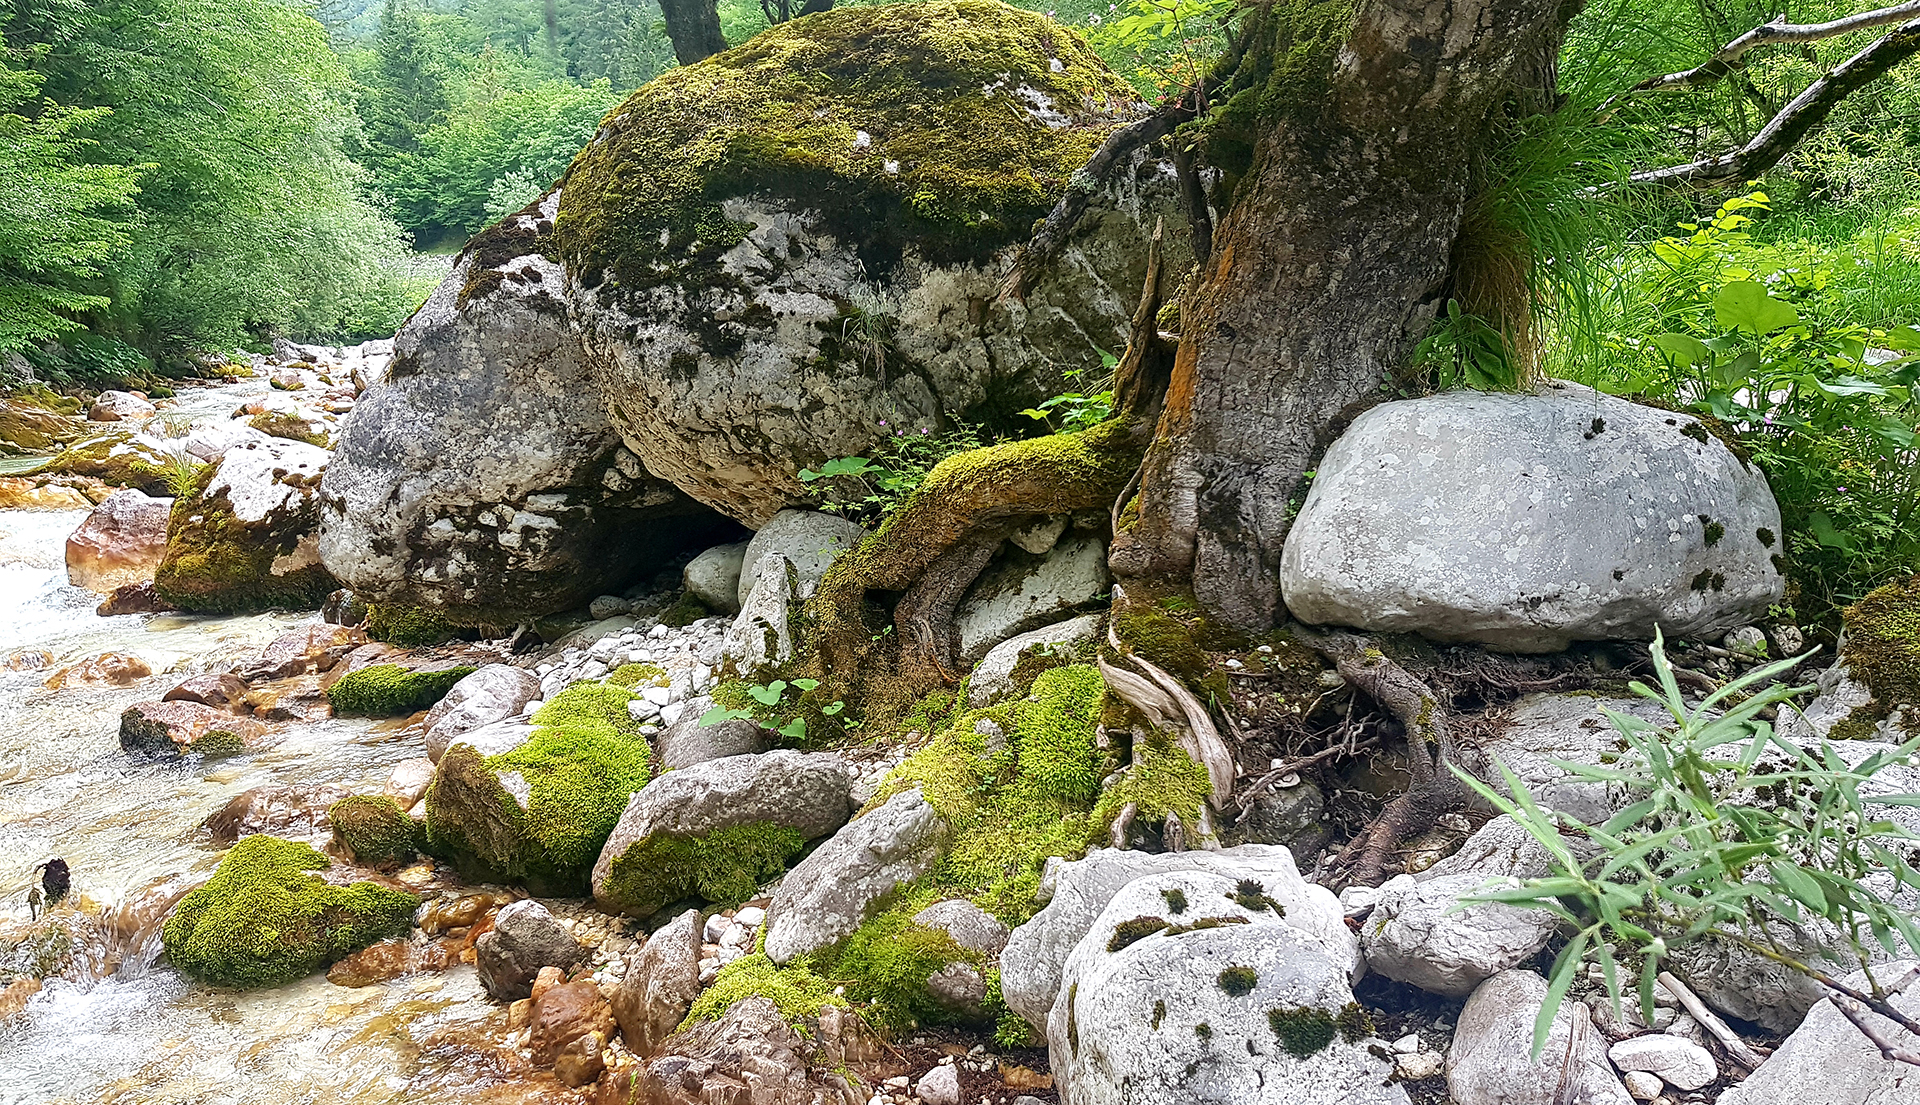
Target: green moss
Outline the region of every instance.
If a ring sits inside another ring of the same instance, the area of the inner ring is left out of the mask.
[[[249,425],[270,436],[301,442],[323,448],[331,448],[330,437],[323,431],[316,431],[308,421],[288,412],[273,411],[253,416],[249,421]]]
[[[1183,914],[1188,906],[1188,902],[1183,890],[1174,886],[1173,888],[1162,889],[1162,896],[1166,903],[1170,912],[1176,915]]]
[[[741,240],[747,228],[728,219],[718,204],[730,195],[767,194],[793,196],[822,211],[833,229],[853,240],[907,242],[936,259],[975,259],[1021,236],[1052,204],[1137,96],[1099,60],[1076,33],[1037,15],[988,0],[943,0],[933,3],[844,8],[791,21],[755,35],[746,45],[663,74],[608,114],[595,141],[576,157],[563,182],[553,241],[573,272],[611,270],[624,285],[639,286],[668,280],[687,263],[708,263]],[[1075,125],[1048,127],[1014,93],[1028,87],[1045,95]]]
[[[866,1016],[875,1024],[898,1031],[919,1024],[951,1022],[961,1018],[959,1011],[946,1009],[933,1000],[925,985],[932,975],[951,963],[966,963],[985,973],[991,968],[982,954],[960,947],[947,932],[912,923],[911,916],[925,906],[916,900],[910,913],[905,905],[869,920],[820,973],[844,986],[849,997],[871,1004]]]
[[[804,847],[807,838],[791,827],[762,822],[726,827],[698,837],[655,832],[632,844],[613,861],[599,899],[637,917],[650,916],[670,904],[692,894],[722,905],[733,905],[752,897],[761,881],[785,870],[786,863]]]
[[[1920,704],[1920,575],[1873,590],[1843,612],[1847,639],[1842,654],[1852,676],[1872,692],[1878,717],[1885,717],[1895,706]]]
[[[186,752],[209,758],[220,758],[237,755],[245,751],[245,742],[239,734],[230,730],[215,728],[208,730],[187,746]]]
[[[709,615],[710,611],[700,599],[690,591],[683,590],[673,603],[660,614],[660,621],[664,624],[675,627],[685,627]]]
[[[1297,1058],[1306,1058],[1318,1053],[1331,1043],[1336,1036],[1337,1028],[1334,1016],[1322,1009],[1311,1007],[1276,1007],[1269,1010],[1268,1017],[1271,1028],[1283,1049]]]
[[[354,795],[335,803],[328,810],[334,841],[359,863],[402,862],[412,858],[419,850],[422,827],[405,813],[393,800],[384,796],[366,796]]]
[[[1722,540],[1725,534],[1725,528],[1723,524],[1712,519],[1706,515],[1698,515],[1703,527],[1703,538],[1705,547],[1713,548]]]
[[[1336,1026],[1342,1039],[1352,1045],[1376,1033],[1376,1024],[1363,1006],[1357,1002],[1348,1002],[1335,1017]]]
[[[280,574],[273,572],[275,562],[297,551],[300,540],[314,531],[318,523],[317,502],[308,495],[297,510],[274,515],[255,523],[243,523],[234,514],[225,490],[211,496],[206,494],[219,466],[209,465],[197,477],[190,492],[175,499],[169,522],[166,552],[153,580],[156,595],[183,610],[206,613],[244,613],[279,608],[312,609],[338,586],[323,566],[312,564]]]
[[[367,609],[366,631],[370,639],[406,648],[426,647],[446,641],[455,635],[452,626],[435,613],[421,608],[389,603],[369,603]]]
[[[471,746],[456,743],[443,757],[427,797],[429,850],[451,859],[473,878],[522,883],[539,894],[584,895],[593,863],[629,800],[650,779],[651,748],[625,707],[632,696],[626,689],[602,683],[579,682],[559,693],[531,718],[536,730],[524,746],[484,760]],[[527,797],[524,805],[500,782],[504,775]]]
[[[1214,643],[1206,638],[1216,635],[1203,617],[1189,611],[1168,608],[1166,599],[1159,603],[1130,602],[1117,609],[1113,616],[1114,633],[1123,645],[1180,679],[1204,698],[1224,701],[1229,694],[1224,673],[1217,671],[1203,644]]]
[[[223,858],[212,879],[180,900],[163,926],[163,943],[173,965],[205,981],[236,987],[269,986],[295,980],[376,941],[407,932],[418,900],[414,895],[367,882],[334,887],[312,873],[330,867],[328,858],[307,845],[257,834],[240,840]]]
[[[411,670],[399,664],[376,664],[354,670],[337,680],[327,691],[327,696],[336,714],[380,717],[403,716],[430,707],[442,699],[455,684],[476,670],[473,666],[460,666],[430,671]]]
[[[760,996],[771,1000],[791,1025],[807,1027],[827,1005],[850,1006],[845,997],[835,992],[834,984],[814,974],[802,960],[783,968],[774,965],[765,954],[757,952],[736,960],[721,969],[714,983],[695,1000],[682,1024],[684,1028],[719,1019],[732,1004],[747,997]]]
[[[1191,757],[1167,734],[1156,731],[1134,742],[1131,765],[1118,782],[1101,794],[1095,813],[1095,820],[1103,826],[1109,826],[1127,804],[1136,804],[1139,815],[1149,821],[1163,821],[1169,813],[1177,815],[1185,825],[1198,825],[1203,806],[1211,794],[1211,781],[1204,767]]]
[[[616,686],[630,689],[641,686],[658,687],[670,687],[670,680],[664,668],[652,663],[628,663],[622,665],[606,677],[606,682]]]
[[[75,443],[57,454],[44,470],[48,473],[95,478],[114,486],[135,488],[154,496],[172,496],[167,458],[151,447],[135,440],[130,433],[114,432]]]
[[[1264,885],[1255,880],[1243,878],[1237,881],[1235,888],[1228,896],[1235,904],[1250,912],[1271,911],[1284,918],[1285,910],[1283,906],[1267,894]]]
[[[1168,922],[1161,918],[1149,915],[1130,919],[1117,924],[1106,948],[1110,953],[1120,951],[1144,938],[1167,930],[1169,926]]]
[[[1217,977],[1216,983],[1223,992],[1232,997],[1243,997],[1252,992],[1257,985],[1259,978],[1258,971],[1250,967],[1236,965],[1223,969]]]

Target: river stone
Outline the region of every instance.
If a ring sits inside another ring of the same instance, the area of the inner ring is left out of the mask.
[[[828,948],[852,935],[896,890],[931,871],[944,852],[950,828],[915,788],[893,796],[879,807],[852,821],[793,868],[782,881],[768,909],[764,952],[777,964],[784,964],[802,955]]]
[[[1613,1044],[1607,1054],[1615,1067],[1624,1072],[1643,1072],[1655,1074],[1665,1083],[1684,1091],[1698,1090],[1719,1078],[1718,1066],[1712,1054],[1700,1045],[1679,1036],[1661,1032],[1636,1037]]]
[[[338,585],[321,563],[317,548],[320,513],[317,488],[330,457],[325,449],[276,437],[227,450],[195,493],[173,504],[165,553],[154,577],[156,593],[164,600],[188,611],[225,613],[257,611],[279,606],[313,610]]]
[[[836,515],[804,510],[781,510],[765,523],[748,542],[743,553],[737,588],[737,608],[744,607],[763,570],[762,561],[770,555],[785,556],[797,581],[797,596],[802,599],[810,598],[833,561],[859,545],[868,532],[856,523]]]
[[[144,421],[156,415],[156,407],[146,399],[125,391],[109,390],[100,393],[89,408],[87,417],[90,422]]]
[[[1515,652],[1557,652],[1576,640],[1646,640],[1658,626],[1670,637],[1719,635],[1753,620],[1783,598],[1785,581],[1775,564],[1781,516],[1763,475],[1690,416],[1648,407],[1557,381],[1530,395],[1460,391],[1379,405],[1361,414],[1328,451],[1286,542],[1280,581],[1287,607],[1302,621],[1401,632]]]
[[[847,1105],[867,1102],[867,1095],[855,1096],[847,1078],[832,1071],[849,1063],[850,1041],[861,1041],[857,1017],[843,1016],[840,1007],[829,1005],[821,1010],[817,1037],[797,1029],[770,998],[755,995],[734,1002],[718,1020],[692,1026],[666,1040],[659,1055],[640,1067],[625,1090],[629,1100],[656,1105]]]
[[[542,967],[569,968],[583,959],[587,952],[545,906],[530,898],[505,905],[495,917],[493,929],[475,940],[476,965],[482,985],[496,1000],[511,1001],[529,997],[534,979]]]
[[[128,750],[156,754],[204,754],[212,756],[236,754],[257,743],[266,733],[265,726],[253,718],[194,702],[162,701],[135,704],[121,713],[119,734],[121,747]]]
[[[152,581],[164,555],[173,499],[150,497],[135,489],[122,489],[102,500],[66,541],[65,556],[69,584],[104,594],[128,585]]]
[[[801,600],[797,570],[782,556],[773,553],[762,561],[762,571],[723,638],[720,653],[723,661],[743,675],[753,675],[766,668],[780,666],[792,657],[794,644],[789,622],[793,606]]]
[[[1006,943],[1010,931],[996,918],[966,899],[946,899],[927,907],[912,917],[913,924],[946,933],[959,948],[983,957],[989,964],[995,962]],[[962,957],[945,963],[932,972],[925,983],[929,996],[944,1009],[962,1018],[981,1018],[989,1013],[986,1004],[989,988],[986,975],[971,959]]]
[[[1060,863],[1050,870],[1051,897],[1044,909],[1014,930],[1000,958],[1003,995],[1009,1007],[1037,1028],[1043,1028],[1062,984],[1062,972],[1070,954],[1114,896],[1135,879],[1185,870],[1257,882],[1265,894],[1285,907],[1287,923],[1321,942],[1324,952],[1356,981],[1363,969],[1357,941],[1345,924],[1343,908],[1330,890],[1308,883],[1298,872],[1290,852],[1282,846],[1246,845],[1215,852],[1149,853],[1131,850],[1094,849],[1082,860]]]
[[[326,673],[350,654],[369,643],[364,632],[358,628],[319,623],[313,623],[279,637],[270,643],[258,657],[239,668],[234,674],[242,680],[251,683],[298,675]]]
[[[1365,1029],[1349,1036],[1336,1031],[1336,1021],[1353,1002],[1348,965],[1327,954],[1325,942],[1292,926],[1264,902],[1236,897],[1239,879],[1190,869],[1139,878],[1118,892],[1089,927],[1064,965],[1061,988],[1047,1019],[1050,1069],[1071,1105],[1129,1105],[1146,1102],[1188,1105],[1404,1105],[1411,1099],[1392,1079],[1393,1060]],[[1230,922],[1179,931],[1206,920]]]
[[[1547,994],[1547,981],[1530,970],[1506,970],[1487,979],[1476,988],[1460,1014],[1446,1064],[1449,1089],[1457,1105],[1631,1105],[1632,1100],[1607,1058],[1605,1035],[1592,1024],[1589,1008],[1579,1001],[1565,1001],[1557,1013],[1538,1062],[1532,1061],[1533,1026]]]
[[[1088,535],[1066,537],[1042,558],[1023,552],[1006,552],[973,583],[963,597],[955,617],[961,656],[970,664],[980,662],[994,646],[1019,633],[1055,622],[1099,598],[1112,584],[1107,565],[1107,542],[1102,536]]]
[[[302,839],[319,846],[332,838],[329,808],[352,794],[349,788],[336,784],[291,785],[271,784],[252,788],[237,795],[203,821],[202,826],[215,841],[232,843],[245,836],[264,833],[287,839]]]
[[[1413,876],[1416,881],[1422,882],[1469,872],[1485,878],[1505,877],[1523,880],[1548,876],[1554,870],[1551,856],[1522,824],[1509,815],[1503,814],[1491,819],[1473,832],[1456,852]],[[1563,842],[1580,854],[1573,841],[1563,838]]]
[[[741,594],[741,574],[749,543],[738,542],[712,547],[695,556],[683,569],[682,578],[684,588],[712,612],[729,614],[737,613],[743,602]]]
[[[1629,715],[1652,724],[1672,724],[1672,717],[1658,704],[1643,698],[1603,698],[1581,695],[1536,694],[1525,697],[1508,709],[1503,724],[1479,745],[1488,763],[1501,762],[1523,783],[1538,805],[1599,825],[1626,802],[1617,789],[1609,784],[1575,779],[1554,761],[1570,761],[1597,766],[1622,747],[1620,734],[1601,710]],[[1504,791],[1504,781],[1494,785]]]
[[[251,714],[251,707],[244,701],[249,688],[245,681],[230,673],[211,673],[189,677],[162,696],[162,701],[177,701],[194,702],[239,715]]]
[[[337,457],[320,489],[326,502],[318,552],[340,580],[366,600],[424,608],[459,624],[500,624],[569,609],[605,592],[617,592],[708,532],[716,517],[653,475],[619,442],[561,305],[561,267],[545,255],[556,193],[475,237],[447,277],[398,333],[390,375],[364,392],[338,434]]]
[[[678,1027],[700,990],[698,961],[701,953],[701,919],[698,910],[689,910],[656,931],[626,957],[626,971],[611,993],[612,1009],[627,1049],[644,1060],[653,1056],[662,1042]]]
[[[1812,1007],[1806,1018],[1750,1077],[1720,1094],[1719,1105],[1903,1105],[1920,1099],[1920,1073],[1912,1065],[1887,1058],[1825,997]],[[1874,976],[1890,991],[1892,1004],[1909,1017],[1920,1017],[1920,984],[1915,983],[1920,964],[1904,961],[1874,968]],[[1904,1042],[1905,1031],[1879,1015],[1868,1011],[1864,1016],[1885,1039]],[[1856,969],[1839,981],[1860,990],[1869,989],[1865,973]]]
[[[686,707],[678,719],[655,738],[656,757],[661,770],[671,771],[726,757],[758,754],[767,751],[765,729],[749,719],[733,718],[718,721],[711,725],[703,725],[700,720],[715,706],[711,699],[703,696],[687,700]]]
[[[1518,880],[1468,872],[1415,882],[1391,884],[1384,887],[1360,933],[1368,970],[1444,996],[1465,998],[1485,979],[1527,961],[1543,949],[1559,925],[1555,917],[1544,911],[1491,903],[1456,910],[1463,895],[1519,885]]]
[[[540,681],[531,671],[506,664],[488,664],[463,677],[429,711],[423,723],[426,729],[424,739],[428,757],[436,762],[453,741],[478,728],[517,716],[528,703],[540,696]]]
[[[968,687],[968,706],[983,709],[1014,691],[1012,674],[1022,654],[1033,647],[1068,655],[1094,641],[1100,630],[1100,614],[1087,614],[1016,635],[993,646],[974,668]]]
[[[845,762],[837,756],[782,750],[710,760],[660,775],[632,797],[595,863],[592,879],[594,899],[604,910],[645,917],[687,894],[710,889],[707,880],[713,876],[686,857],[695,845],[739,856],[745,883],[741,897],[751,894],[755,880],[774,873],[806,842],[829,834],[847,822],[851,780]]]
[[[1078,40],[1061,36],[1044,16],[978,0],[943,0],[931,9],[842,8],[769,29],[748,54],[721,54],[647,84],[612,114],[568,174],[556,236],[614,422],[650,470],[751,527],[821,493],[796,475],[839,456],[865,456],[894,435],[944,431],[956,417],[1000,433],[1031,429],[1018,411],[1068,388],[1068,370],[1100,374],[1098,350],[1123,348],[1156,218],[1181,226],[1176,178],[1165,161],[1136,156],[1097,191],[1059,254],[1034,266],[1024,295],[1000,294],[1021,245],[1109,131],[1133,119],[1138,97]],[[1167,235],[1168,272],[1188,266],[1184,235]]]

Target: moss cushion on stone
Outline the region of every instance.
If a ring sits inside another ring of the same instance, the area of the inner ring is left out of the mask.
[[[230,449],[218,463],[203,470],[190,492],[177,497],[169,522],[166,552],[154,578],[155,594],[186,611],[217,613],[255,612],[278,607],[314,608],[338,586],[318,559],[315,537],[319,524],[318,487],[329,453],[312,446],[275,437]]]
[[[412,670],[398,664],[376,664],[350,672],[334,683],[326,692],[336,714],[370,716],[402,716],[434,706],[461,679],[477,670],[471,666],[458,666],[432,670]]]
[[[1920,706],[1920,574],[1906,580],[1892,583],[1868,593],[1844,612],[1847,639],[1842,655],[1853,678],[1866,685],[1874,697],[1874,709],[1882,718],[1899,706]]]
[[[635,843],[614,863],[602,895],[607,901],[622,903],[635,915],[648,916],[667,904],[691,894],[713,903],[735,905],[751,897],[762,881],[783,871],[788,860],[803,849],[807,837],[793,828],[765,823],[726,827],[700,837],[654,833]]]
[[[418,853],[424,827],[407,815],[394,800],[383,796],[354,795],[335,803],[327,809],[334,839],[357,863],[381,863],[406,861]]]
[[[633,695],[619,686],[581,682],[560,692],[531,718],[536,728],[525,744],[499,755],[483,756],[470,745],[455,743],[442,758],[426,798],[429,850],[455,861],[469,877],[519,883],[542,895],[584,895],[593,864],[633,793],[644,787],[651,775],[651,748],[626,708]]]
[[[271,986],[295,980],[379,940],[407,932],[418,900],[414,895],[366,881],[344,886],[328,884],[317,873],[332,865],[328,858],[308,845],[263,835],[242,838],[223,858],[212,879],[180,900],[163,926],[163,942],[170,961],[184,972],[211,983],[242,988]]]
[[[941,0],[937,2],[840,9],[791,21],[758,34],[745,45],[661,75],[613,111],[563,179],[554,239],[568,266],[586,278],[608,268],[629,285],[659,281],[662,266],[721,252],[740,242],[744,230],[721,211],[720,200],[749,193],[793,196],[871,239],[886,227],[940,259],[973,259],[1025,235],[1066,189],[1071,176],[1138,101],[1135,92],[1102,63],[1077,33],[1042,16],[989,0]]]

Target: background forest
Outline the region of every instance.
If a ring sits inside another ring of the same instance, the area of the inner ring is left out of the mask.
[[[0,133],[0,358],[58,387],[134,380],[158,389],[209,350],[256,347],[276,336],[341,342],[390,334],[425,295],[468,235],[541,194],[624,95],[675,62],[657,0],[73,0],[0,0]],[[1745,30],[1779,14],[1771,0],[1596,0],[1576,22],[1560,67],[1564,106],[1510,145],[1502,183],[1474,202],[1475,240],[1507,255],[1536,321],[1517,340],[1475,302],[1449,304],[1407,387],[1510,386],[1541,372],[1712,414],[1734,427],[1770,477],[1785,514],[1800,602],[1821,611],[1920,567],[1914,366],[1894,356],[1920,344],[1920,66],[1909,64],[1856,94],[1765,179],[1715,194],[1622,185],[1630,172],[1743,144],[1792,97],[1878,32],[1754,51],[1729,79],[1674,93],[1622,95],[1643,79],[1691,67]],[[1027,5],[1077,29],[1150,100],[1184,88],[1216,59],[1237,10],[1231,0],[1069,1]],[[717,14],[728,42],[744,42],[782,9],[753,0],[722,0]],[[1809,23],[1850,13],[1859,5],[1817,0],[1790,4],[1786,17]],[[1217,143],[1232,127],[1198,127]]]

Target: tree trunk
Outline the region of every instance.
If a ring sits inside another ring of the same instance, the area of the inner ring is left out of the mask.
[[[689,65],[729,48],[720,30],[716,0],[661,0],[662,13],[677,60],[682,65]]]
[[[1188,579],[1204,608],[1234,625],[1263,629],[1284,617],[1277,570],[1292,500],[1310,466],[1342,421],[1400,372],[1450,289],[1450,264],[1467,206],[1507,121],[1551,105],[1557,53],[1579,0],[1361,0],[1350,22],[1315,31],[1326,5],[1281,0],[1251,16],[1249,53],[1266,83],[1259,143],[1218,229],[1200,285],[1183,306],[1182,338],[1158,432],[1143,469],[1137,525],[1116,539],[1112,564],[1117,575]]]

